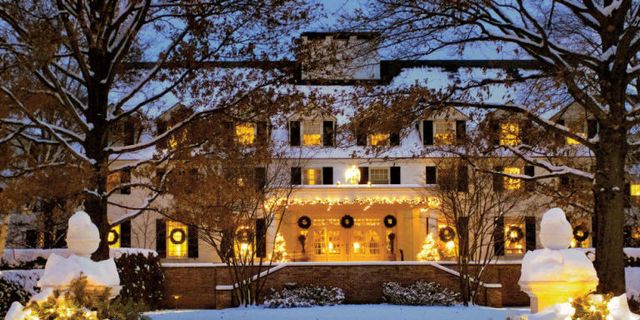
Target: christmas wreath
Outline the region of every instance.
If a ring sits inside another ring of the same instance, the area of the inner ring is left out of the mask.
[[[354,221],[353,217],[349,215],[346,215],[342,217],[340,223],[342,227],[348,229],[354,226]]]
[[[303,216],[299,218],[297,222],[298,226],[303,229],[308,229],[311,225],[311,219],[307,216]]]
[[[186,240],[186,234],[184,230],[182,229],[173,229],[170,233],[169,237],[171,242],[174,244],[178,245],[184,243]]]
[[[109,233],[108,240],[109,238],[108,245],[113,245],[117,243],[119,239],[120,235],[119,234],[116,230],[110,230]]]
[[[582,225],[575,227],[573,231],[573,235],[575,239],[576,240],[580,242],[587,240],[590,234],[589,230],[584,226]]]
[[[439,230],[439,236],[440,240],[444,242],[448,242],[453,240],[456,234],[452,227],[446,226],[448,227],[444,227]]]
[[[524,236],[524,234],[521,227],[515,226],[510,226],[507,233],[508,240],[512,242],[517,242],[521,240]]]
[[[397,219],[392,215],[387,215],[384,219],[384,223],[385,227],[390,228],[395,227],[397,223]]]

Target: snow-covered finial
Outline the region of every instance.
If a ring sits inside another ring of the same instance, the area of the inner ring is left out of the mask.
[[[541,222],[540,241],[545,248],[555,250],[567,249],[570,245],[572,237],[573,230],[562,209],[558,208],[552,208],[543,215]]]
[[[78,211],[69,219],[68,228],[66,239],[68,247],[73,254],[87,257],[97,250],[100,240],[99,232],[97,227],[91,220],[88,214],[83,211]]]

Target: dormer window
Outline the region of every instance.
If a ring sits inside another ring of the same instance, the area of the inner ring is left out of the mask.
[[[455,136],[454,122],[450,121],[443,120],[435,121],[435,127],[434,140],[437,145],[450,145],[454,143],[454,134]]]
[[[374,146],[388,146],[390,141],[390,135],[386,133],[376,133],[374,134],[370,134],[369,137],[369,145]]]
[[[523,182],[521,179],[517,178],[508,177],[504,177],[504,189],[509,190],[517,190],[521,189]],[[520,175],[521,173],[521,168],[515,167],[508,167],[504,168],[504,174],[516,175]]]
[[[510,121],[500,122],[500,145],[509,146],[514,146],[520,143],[519,135],[520,137],[520,126],[518,122]]]
[[[254,143],[256,136],[256,132],[255,125],[250,123],[242,123],[240,124],[236,124],[235,128],[235,132],[236,138],[239,143],[243,145],[250,145]]]
[[[332,120],[315,120],[297,121],[289,121],[289,141],[291,146],[300,146],[301,144],[304,146],[335,146],[335,122]]]
[[[462,144],[467,139],[466,132],[466,120],[448,120],[442,119],[440,120],[423,120],[421,126],[421,134],[423,141],[423,145],[427,146],[436,145],[451,145],[455,143]]]
[[[569,120],[561,119],[556,122],[559,124],[565,126],[573,133],[585,139],[589,139],[593,138],[597,135],[598,131],[598,126],[597,121],[593,119],[589,119],[585,122],[584,120]],[[570,137],[566,137],[564,142],[568,145],[579,145],[580,142]]]
[[[303,124],[303,142],[302,140],[304,146],[320,146],[322,143],[322,121],[305,121]]]

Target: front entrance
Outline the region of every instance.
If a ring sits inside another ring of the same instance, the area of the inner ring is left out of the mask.
[[[354,220],[354,225],[350,228],[342,227],[339,218],[323,218],[315,219],[313,224],[309,231],[308,235],[311,242],[311,261],[383,261],[388,260],[389,252],[389,239],[388,235],[393,231],[390,229],[385,228],[381,218],[356,218]]]

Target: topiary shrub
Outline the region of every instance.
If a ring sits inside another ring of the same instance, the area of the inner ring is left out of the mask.
[[[271,294],[264,302],[264,306],[268,308],[287,308],[300,307],[323,306],[327,306],[341,304],[344,302],[344,292],[339,288],[335,287],[307,286],[306,287],[292,288],[286,288],[279,291],[271,290]]]
[[[405,287],[396,282],[389,282],[383,283],[383,298],[385,302],[393,304],[406,305],[433,305],[450,306],[461,301],[461,297],[460,294],[449,289],[445,288],[434,282],[429,282],[420,281]]]
[[[145,255],[141,253],[130,254],[126,253],[115,259],[122,287],[119,296],[123,298],[143,303],[152,309],[157,309],[164,296],[164,287],[165,279],[163,271],[161,267],[160,258],[156,255]]]
[[[31,296],[20,284],[4,279],[0,278],[0,318],[3,318],[13,302],[15,301],[19,302],[23,304],[29,300]]]

